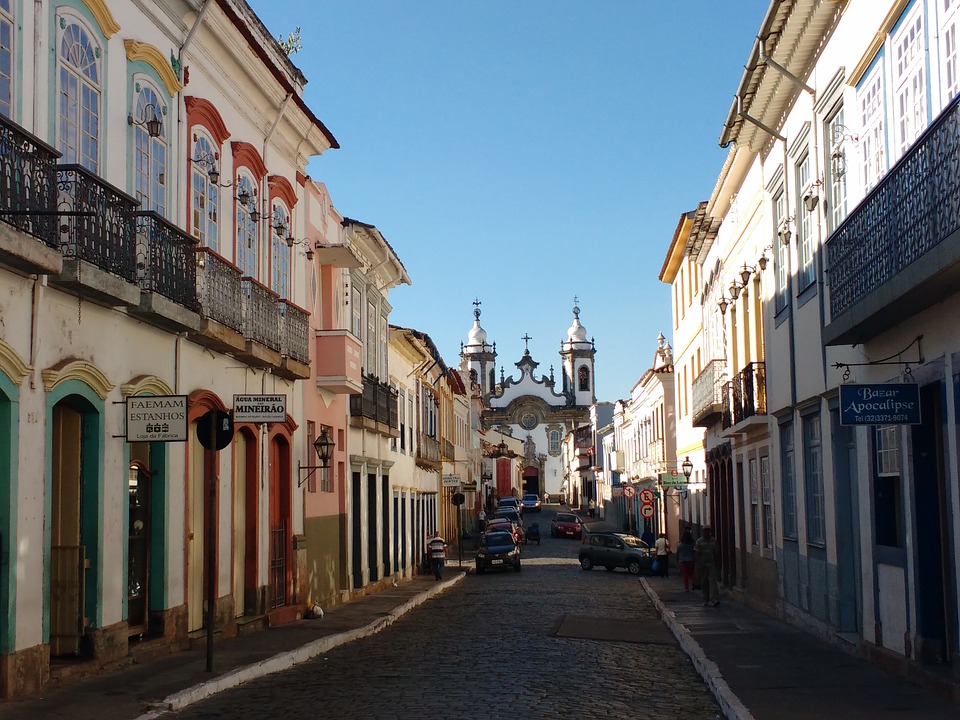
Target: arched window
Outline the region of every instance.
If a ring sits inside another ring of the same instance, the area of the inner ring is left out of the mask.
[[[549,434],[549,446],[548,451],[552,456],[560,453],[561,435],[559,430],[551,430]]]
[[[218,222],[219,184],[211,182],[210,173],[218,171],[219,154],[211,140],[206,135],[195,133],[193,140],[193,151],[191,155],[192,232],[202,245],[219,252],[218,241]]]
[[[290,221],[290,214],[285,204],[275,199],[272,204],[271,223],[271,289],[282,298],[288,298],[289,291],[290,259],[291,249],[288,245],[286,239],[292,232]],[[375,371],[371,367],[370,372]]]
[[[153,87],[137,82],[135,88],[137,94],[135,106],[133,111],[135,192],[137,198],[141,203],[141,209],[154,211],[165,216],[166,202],[166,126],[163,116],[165,107],[161,105],[158,95]],[[160,135],[152,138],[148,132],[146,122],[159,121]]]
[[[578,370],[578,391],[590,391],[590,371],[586,365],[581,365]]]
[[[58,61],[59,105],[57,114],[58,130],[58,149],[62,154],[61,161],[66,164],[77,163],[94,173],[98,172],[99,142],[99,123],[101,99],[100,78],[100,49],[91,40],[86,30],[76,22],[69,23],[61,17],[63,28],[59,43]]]
[[[12,115],[13,77],[13,31],[14,27],[10,0],[0,0],[0,114],[8,117]]]
[[[257,188],[251,176],[246,173],[241,173],[237,176],[236,188],[237,193],[235,225],[236,229],[236,262],[243,275],[258,278],[259,242],[259,222],[255,220],[251,211],[257,208]]]

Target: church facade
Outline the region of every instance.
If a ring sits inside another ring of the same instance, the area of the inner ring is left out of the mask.
[[[498,474],[493,492],[498,495],[534,493],[556,497],[570,489],[564,482],[564,466],[561,452],[563,439],[579,427],[590,425],[590,409],[595,401],[594,359],[596,350],[593,340],[587,340],[587,331],[579,322],[580,307],[573,307],[573,320],[560,347],[561,375],[559,389],[552,365],[548,375],[537,374],[538,365],[527,348],[515,366],[519,374],[507,377],[501,365],[499,382],[496,377],[497,343],[488,344],[486,331],[480,326],[479,300],[474,309],[474,324],[468,335],[468,342],[461,347],[461,366],[480,386],[482,393],[481,427],[495,447],[505,435],[522,442],[521,454],[512,465],[517,476],[510,479]]]

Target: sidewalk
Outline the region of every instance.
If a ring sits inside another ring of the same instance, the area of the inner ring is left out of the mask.
[[[874,666],[807,633],[728,598],[722,590],[720,607],[704,607],[701,592],[684,592],[678,570],[668,578],[641,578],[641,585],[656,604],[661,615],[714,694],[728,720],[808,720],[816,718],[869,718],[875,720],[914,718],[956,720],[960,715],[960,707],[938,694]]]
[[[398,586],[333,607],[318,619],[297,621],[265,630],[215,642],[213,653],[213,673],[206,672],[206,642],[201,640],[190,650],[151,658],[146,662],[50,690],[44,697],[20,701],[0,701],[0,720],[35,720],[51,718],[68,718],[72,720],[149,720],[168,710],[177,709],[239,684],[292,666],[346,643],[379,632],[408,611],[462,580],[468,567],[465,547],[463,568],[459,568],[455,548],[452,560],[448,560],[444,580],[437,582],[428,574],[402,582]]]

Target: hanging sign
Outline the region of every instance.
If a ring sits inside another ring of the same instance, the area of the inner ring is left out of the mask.
[[[915,383],[887,384],[844,384],[840,386],[840,425],[856,425],[921,424],[919,386]]]
[[[173,396],[131,396],[126,398],[126,442],[182,442],[188,440],[187,405],[187,395],[175,395]]]
[[[461,476],[458,474],[445,474],[442,478],[443,487],[459,487],[461,484]]]
[[[238,423],[280,423],[286,420],[286,395],[233,395],[233,422]]]
[[[688,482],[688,478],[685,476],[676,472],[664,472],[659,475],[660,486],[667,488],[684,488]]]

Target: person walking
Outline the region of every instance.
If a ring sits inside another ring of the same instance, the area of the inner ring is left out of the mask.
[[[669,562],[670,544],[665,533],[661,532],[655,542],[656,561],[658,565],[658,575],[665,578],[669,576]]]
[[[690,526],[685,526],[684,531],[679,540],[677,550],[677,559],[680,569],[683,582],[684,591],[688,592],[694,584],[695,548],[695,543]]]
[[[437,529],[433,535],[428,544],[433,572],[436,580],[441,580],[444,568],[444,562],[446,554],[447,543]]]
[[[719,548],[717,540],[713,537],[712,528],[705,526],[701,537],[695,542],[695,560],[697,574],[704,598],[704,605],[719,606],[719,596],[717,564],[719,556]]]
[[[487,515],[482,506],[478,511],[477,518],[478,526],[480,534],[483,534],[485,530],[487,519]]]
[[[588,509],[590,518],[594,518],[595,516],[596,504],[595,500],[591,497],[588,502]]]

